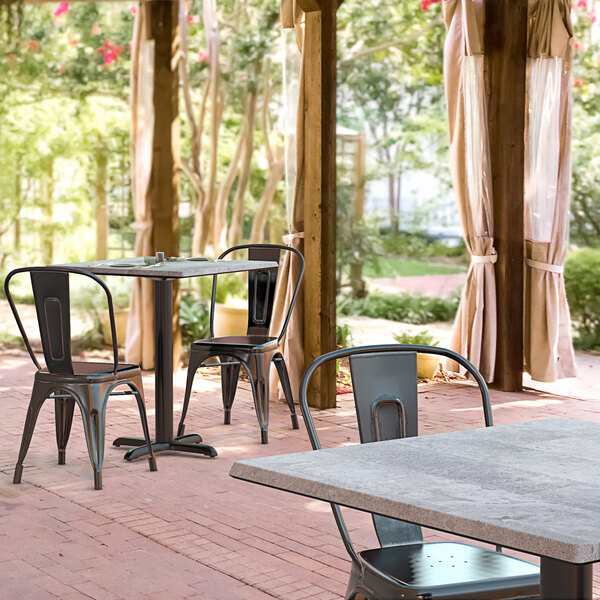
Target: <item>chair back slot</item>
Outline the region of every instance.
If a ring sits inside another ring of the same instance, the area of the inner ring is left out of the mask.
[[[71,339],[69,273],[51,272],[40,271],[30,271],[32,286],[44,357],[48,369],[50,373],[73,374],[73,368],[71,356]]]
[[[249,289],[248,300],[248,326],[247,333],[255,335],[268,335],[270,325],[272,317],[278,269],[263,269],[248,272],[248,285]],[[280,249],[276,247],[250,246],[248,250],[248,259],[259,261],[274,261],[279,263],[280,257]]]
[[[415,352],[376,352],[349,356],[353,390],[360,437],[362,443],[418,436],[418,412],[417,361]],[[384,516],[373,514],[373,522],[378,538],[382,547],[423,542],[423,538],[420,526]]]

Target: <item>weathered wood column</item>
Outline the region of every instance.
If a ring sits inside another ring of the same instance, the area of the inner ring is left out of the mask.
[[[306,13],[304,44],[305,77],[304,81],[305,97],[305,144],[304,253],[306,261],[306,273],[304,281],[304,352],[306,365],[322,354],[335,349],[336,297],[336,281],[335,262],[336,240],[336,20],[337,0],[301,0],[300,5]],[[335,408],[335,363],[321,368],[310,391],[311,405],[320,408]]]
[[[164,251],[166,256],[174,256],[178,255],[179,233],[179,190],[180,150],[180,127],[178,107],[178,64],[180,48],[178,21],[178,5],[177,1],[161,0],[150,0],[148,4],[149,12],[149,35],[154,41],[154,75],[153,87],[154,123],[152,168],[148,192],[150,199],[153,224],[152,237],[152,244],[155,251]],[[174,282],[174,322],[173,353],[175,366],[179,365],[181,346],[181,336],[178,322],[179,308],[178,282]]]
[[[493,386],[505,391],[516,391],[522,389],[523,359],[523,298],[524,288],[523,273],[524,229],[524,160],[526,93],[527,0],[485,0],[485,65],[489,96],[489,129],[494,215],[495,246],[499,256],[495,267],[497,300],[497,354]]]

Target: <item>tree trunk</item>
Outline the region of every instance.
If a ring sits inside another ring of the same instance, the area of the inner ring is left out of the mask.
[[[54,191],[53,170],[53,159],[46,159],[43,171],[43,208],[44,222],[42,226],[42,261],[48,264],[53,264],[53,239],[54,235],[53,214],[53,195]]]
[[[257,96],[256,89],[249,94],[249,105],[247,127],[248,134],[245,139],[242,162],[233,204],[233,210],[231,224],[229,231],[229,246],[237,245],[242,240],[243,232],[245,198],[250,179],[251,164],[254,147],[254,125]]]
[[[267,220],[268,212],[274,197],[279,183],[283,177],[285,170],[285,161],[281,159],[274,162],[270,169],[270,173],[267,181],[253,220],[250,238],[250,243],[262,243],[264,240],[264,234]],[[283,148],[281,148],[281,153],[283,152]]]
[[[107,157],[105,147],[99,147],[96,152],[96,180],[95,185],[96,199],[95,210],[96,232],[96,260],[105,260],[108,255],[108,229],[109,231],[107,208]]]
[[[398,215],[396,212],[395,185],[395,178],[393,174],[389,174],[388,177],[388,191],[389,199],[388,197],[389,207],[390,228],[392,235],[397,235],[399,232],[399,220]]]

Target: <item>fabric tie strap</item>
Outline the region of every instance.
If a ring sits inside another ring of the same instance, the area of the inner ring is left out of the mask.
[[[471,264],[484,264],[486,263],[493,264],[497,262],[497,255],[494,249],[491,255],[471,255]]]
[[[291,233],[284,236],[283,237],[283,242],[288,246],[292,244],[292,242],[296,239],[303,239],[305,236],[304,232],[298,232],[294,233]]]
[[[559,274],[564,274],[564,268],[563,266],[540,262],[529,258],[525,258],[525,261],[528,266],[536,269]]]

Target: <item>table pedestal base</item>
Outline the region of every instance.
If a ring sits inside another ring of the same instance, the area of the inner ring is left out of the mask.
[[[166,451],[182,452],[203,455],[213,458],[217,456],[217,451],[211,446],[199,443],[203,440],[199,434],[190,434],[177,437],[170,441],[162,442],[153,442],[152,447],[155,453]],[[136,446],[127,452],[124,457],[126,461],[132,461],[149,453],[144,438],[136,438],[122,437],[116,439],[112,444],[117,447],[124,446]]]
[[[593,564],[575,564],[549,558],[541,557],[541,600],[592,600],[593,574]]]

